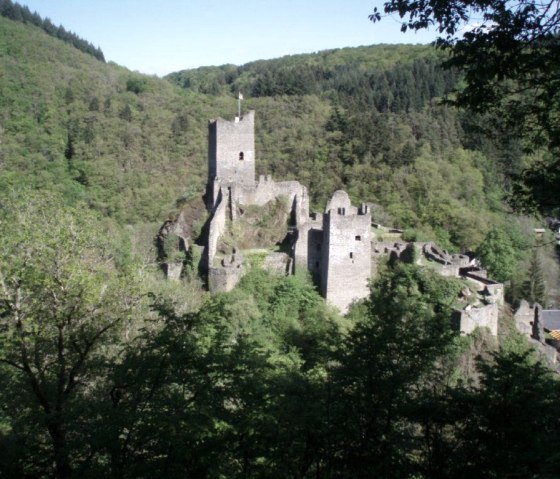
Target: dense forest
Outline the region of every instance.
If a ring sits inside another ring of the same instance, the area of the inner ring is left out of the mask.
[[[201,198],[206,181],[207,119],[235,115],[237,91],[244,92],[243,108],[256,110],[257,169],[278,179],[297,179],[309,187],[313,207],[320,210],[335,189],[346,188],[353,200],[374,202],[374,221],[403,229],[408,240],[433,240],[452,251],[476,250],[493,277],[509,283],[508,298],[513,305],[521,299],[557,302],[558,271],[552,246],[533,248],[534,219],[517,215],[506,204],[511,182],[503,171],[519,171],[540,155],[526,155],[517,137],[489,114],[468,115],[441,100],[463,81],[461,70],[442,70],[443,54],[427,46],[387,45],[335,50],[250,63],[177,72],[162,80],[102,62],[53,34],[47,35],[43,24],[5,14],[7,0],[1,0],[0,35],[0,477],[81,477],[338,478],[557,477],[560,473],[556,459],[560,430],[555,404],[560,384],[513,326],[510,307],[504,308],[497,339],[482,331],[465,338],[451,328],[450,315],[463,284],[415,265],[391,262],[381,265],[369,297],[343,317],[323,301],[307,276],[275,276],[255,266],[232,292],[209,296],[193,270],[177,283],[163,280],[153,242],[161,224]]]

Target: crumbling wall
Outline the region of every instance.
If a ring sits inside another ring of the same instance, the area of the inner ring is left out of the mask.
[[[504,305],[504,286],[503,284],[492,280],[475,272],[466,272],[463,276],[469,279],[471,283],[476,285],[478,291],[484,294],[487,302],[494,302],[500,305]]]
[[[438,264],[438,271],[442,276],[459,277],[461,268],[467,267],[471,263],[471,259],[469,256],[460,254],[450,254],[433,243],[429,242],[423,245],[422,250],[423,255],[430,261],[432,261]]]
[[[181,262],[168,263],[170,262],[166,263],[165,264],[165,271],[167,278],[172,280],[177,281],[180,279],[183,269],[183,263]]]
[[[319,214],[309,218],[308,221],[302,224],[298,224],[297,231],[297,239],[294,248],[295,271],[299,271],[309,269],[313,276],[318,279],[320,275],[321,265],[321,254],[323,246],[323,224],[322,215]]]
[[[208,280],[209,290],[214,293],[219,292],[226,292],[230,291],[238,284],[245,272],[245,269],[243,265],[243,257],[236,254],[232,254],[223,258],[219,266],[212,266],[208,271]]]
[[[533,324],[534,318],[534,311],[533,309],[526,300],[522,300],[518,309],[515,313],[514,318],[517,329],[519,332],[529,337],[532,335]]]
[[[520,305],[514,316],[516,326],[519,332],[526,336],[529,342],[538,352],[544,359],[548,363],[550,367],[557,368],[557,362],[558,350],[556,345],[547,343],[542,316],[542,308],[537,302],[532,308],[527,301],[522,300]]]
[[[246,205],[257,205],[261,206],[281,196],[286,196],[289,200],[291,205],[300,209],[299,213],[305,217],[309,216],[308,207],[309,203],[308,200],[307,189],[297,181],[293,181],[275,182],[269,174],[267,177],[261,175],[257,184],[238,184],[232,185],[232,201],[237,204]]]
[[[292,260],[288,254],[280,252],[270,252],[265,257],[262,266],[263,269],[269,272],[277,274],[284,275],[292,274]]]
[[[208,230],[207,259],[206,263],[209,270],[213,265],[214,259],[217,251],[217,247],[220,237],[224,233],[226,229],[227,213],[228,191],[223,188],[221,188],[218,199],[218,203],[214,211]]]
[[[399,256],[403,253],[409,243],[403,242],[397,242],[393,241],[383,242],[375,241],[372,246],[372,257],[376,258],[384,256],[390,256],[392,252]]]
[[[497,336],[498,326],[498,321],[499,309],[496,303],[479,306],[468,305],[464,310],[456,310],[454,313],[453,318],[455,326],[462,334],[471,334],[477,328],[485,327],[489,329],[492,335]]]

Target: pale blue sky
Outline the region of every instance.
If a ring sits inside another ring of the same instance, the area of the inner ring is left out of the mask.
[[[144,73],[162,75],[182,69],[229,63],[239,65],[253,60],[273,58],[289,54],[306,53],[327,49],[383,43],[427,43],[433,39],[434,34],[429,32],[401,34],[399,22],[388,17],[379,24],[372,24],[367,18],[376,6],[381,9],[383,0],[242,0],[237,2],[223,0],[17,0],[22,4],[70,30],[101,48],[107,60]]]

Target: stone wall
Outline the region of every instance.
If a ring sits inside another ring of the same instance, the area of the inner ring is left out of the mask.
[[[518,310],[514,313],[514,318],[517,330],[527,338],[529,342],[538,352],[549,365],[557,370],[558,343],[550,341],[553,344],[548,344],[544,329],[544,324],[539,320],[542,316],[542,308],[536,303],[532,308],[527,301],[522,300]]]
[[[217,247],[220,236],[226,231],[227,209],[227,204],[229,200],[229,193],[227,189],[221,188],[217,201],[218,202],[216,206],[208,229],[207,253],[206,263],[209,270],[213,265],[214,259],[217,251]]]
[[[372,257],[376,258],[377,257],[388,256],[394,252],[399,256],[407,248],[408,243],[401,241],[390,241],[386,242],[374,241],[372,248]]]
[[[292,274],[292,261],[289,255],[285,253],[279,252],[270,252],[264,259],[262,267],[265,271],[277,274],[285,275]]]
[[[484,275],[484,277],[474,272],[466,272],[464,276],[477,286],[477,290],[485,295],[488,302],[494,302],[500,305],[504,305],[504,288],[503,284],[489,279]]]
[[[449,276],[458,277],[461,269],[467,267],[471,264],[471,259],[469,256],[460,254],[450,254],[445,250],[438,247],[433,243],[429,242],[424,244],[422,247],[422,253],[428,260],[439,264],[438,272],[444,276]]]
[[[183,263],[181,262],[178,262],[174,263],[165,263],[165,271],[167,278],[172,280],[177,281],[180,279],[183,269]]]
[[[514,317],[516,326],[518,331],[528,337],[532,336],[533,329],[534,311],[527,301],[522,300],[518,309],[515,313]]]
[[[323,228],[324,234],[322,250],[321,277],[321,291],[323,296],[343,313],[347,312],[349,307],[353,301],[365,298],[369,295],[368,283],[371,273],[371,217],[369,213],[363,214],[352,213],[357,210],[349,205],[348,194],[338,191],[329,203],[330,209],[324,216]]]
[[[232,185],[232,201],[238,204],[245,205],[255,205],[262,206],[271,201],[281,196],[285,196],[289,201],[291,206],[300,210],[299,214],[305,217],[309,215],[308,208],[307,189],[296,181],[275,182],[270,176],[260,176],[258,183],[248,184],[250,183]]]
[[[247,184],[253,186],[255,181],[255,157],[254,134],[254,111],[249,111],[248,113],[232,122],[220,118],[210,121],[208,127],[208,186],[212,188],[215,178],[219,179],[224,184]],[[215,197],[215,191],[208,196]]]
[[[492,335],[497,336],[498,324],[498,319],[499,309],[496,303],[480,306],[467,306],[464,310],[455,310],[453,317],[455,327],[463,334],[470,334],[477,328],[485,327],[489,329]]]
[[[309,218],[307,222],[298,225],[297,232],[297,239],[294,249],[295,271],[303,271],[308,268],[317,281],[319,279],[321,267],[321,253],[323,246],[323,226],[322,215],[316,215],[313,217]]]
[[[219,292],[227,292],[232,290],[238,283],[244,274],[245,273],[245,269],[243,265],[243,259],[240,255],[233,254],[225,257],[219,266],[213,266],[208,269],[208,280],[209,290],[214,293]]]

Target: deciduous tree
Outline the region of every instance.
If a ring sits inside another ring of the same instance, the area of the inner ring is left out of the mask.
[[[48,195],[25,193],[2,199],[0,206],[0,222],[3,234],[0,246],[0,366],[4,372],[9,371],[15,382],[25,385],[24,393],[29,400],[21,400],[29,405],[29,420],[38,420],[34,442],[40,444],[43,430],[48,448],[43,453],[52,455],[57,477],[70,477],[74,466],[87,458],[87,448],[77,451],[73,446],[85,433],[73,415],[78,401],[83,405],[92,393],[103,370],[106,359],[113,354],[120,328],[133,306],[134,298],[124,288],[118,273],[114,269],[109,249],[94,219],[87,211],[64,207],[60,198]]]

